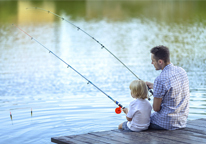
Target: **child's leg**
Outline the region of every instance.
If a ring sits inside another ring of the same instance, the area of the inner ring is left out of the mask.
[[[124,121],[126,122],[121,123],[118,128],[124,130],[124,131],[133,132],[133,131],[128,128],[127,123],[129,121]]]
[[[122,129],[122,127],[123,123],[121,123],[118,127],[118,129]]]

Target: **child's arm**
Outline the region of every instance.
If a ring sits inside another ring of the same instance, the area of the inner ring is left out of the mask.
[[[128,110],[129,109],[125,108],[124,107],[123,111],[127,116],[128,111]],[[128,121],[132,121],[132,118],[130,118],[126,116],[126,118]]]

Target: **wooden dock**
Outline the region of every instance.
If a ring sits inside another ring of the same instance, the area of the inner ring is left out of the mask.
[[[181,143],[196,144],[196,143],[201,144],[206,143],[206,119],[198,119],[196,120],[188,121],[187,126],[186,128],[172,131],[162,130],[148,130],[140,132],[125,132],[121,130],[116,129],[114,130],[98,132],[94,132],[85,134],[66,136],[57,137],[51,138],[51,141],[55,143],[62,144],[86,144],[84,143],[95,144],[126,144],[177,144]]]

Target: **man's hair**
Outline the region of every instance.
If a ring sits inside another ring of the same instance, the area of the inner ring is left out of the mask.
[[[159,59],[165,60],[164,61],[165,63],[170,62],[170,53],[168,47],[161,45],[159,46],[153,47],[150,51],[153,55],[154,53],[154,57],[157,62]]]
[[[145,82],[141,80],[135,80],[133,81],[132,81],[129,87],[131,91],[132,94],[135,95],[136,98],[145,99],[148,97],[148,90],[147,86]]]

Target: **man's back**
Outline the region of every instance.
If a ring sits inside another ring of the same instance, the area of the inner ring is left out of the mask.
[[[154,97],[161,98],[162,98],[161,110],[158,112],[154,112],[151,117],[151,123],[157,124],[158,125],[163,128],[171,130],[186,127],[187,118],[189,111],[189,82],[185,70],[179,67],[173,66],[173,64],[168,64],[163,70],[159,76],[155,79],[154,86]]]

